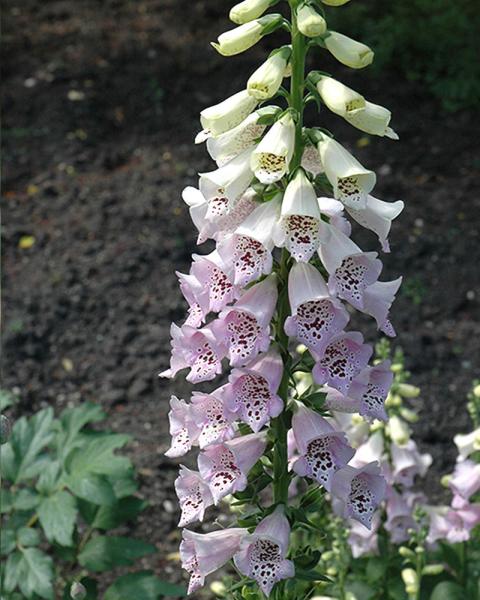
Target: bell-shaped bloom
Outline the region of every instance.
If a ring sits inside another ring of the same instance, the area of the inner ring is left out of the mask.
[[[344,118],[348,115],[356,114],[362,111],[365,106],[365,100],[363,96],[347,86],[331,77],[321,75],[316,83],[316,88],[326,106],[334,113]]]
[[[455,444],[457,447],[459,454],[462,459],[466,459],[474,452],[480,450],[480,427],[475,430],[467,434],[459,434],[455,435],[453,439]]]
[[[391,456],[392,460],[394,481],[406,487],[412,487],[416,474],[424,478],[432,462],[432,458],[428,453],[422,454],[418,451],[416,443],[411,439],[403,447],[393,443],[391,445]]]
[[[182,512],[178,527],[183,527],[195,521],[203,521],[206,509],[213,504],[213,499],[208,484],[205,482],[197,471],[193,471],[182,465],[178,477],[175,481],[175,489]]]
[[[253,151],[251,162],[251,167],[260,182],[266,184],[270,184],[280,180],[288,171],[289,165],[293,156],[295,137],[295,125],[291,115],[287,113],[273,125]]]
[[[259,18],[241,25],[220,35],[217,43],[212,42],[212,46],[223,56],[232,56],[241,53],[255,45],[265,34],[272,31],[282,23],[282,16],[278,14],[271,14]]]
[[[355,452],[348,444],[344,433],[336,430],[322,417],[314,411],[307,408],[299,403],[292,419],[292,428],[298,452],[300,456],[293,464],[293,471],[301,476],[306,476],[314,479],[330,491],[333,474],[339,469],[344,467],[352,458]]]
[[[249,186],[253,178],[253,174],[250,168],[250,161],[252,154],[252,148],[246,150],[221,167],[213,171],[206,173],[200,173],[199,188],[207,202],[207,209],[205,217],[208,220],[215,220],[229,213],[233,207]]]
[[[353,447],[357,448],[369,440],[370,427],[360,415],[356,414],[332,411],[332,417],[328,418],[329,422],[331,422],[336,429],[340,429],[346,433],[348,441]]]
[[[254,110],[258,103],[256,99],[248,94],[248,90],[242,90],[219,103],[201,111],[200,116],[200,120],[205,133],[216,137],[223,133],[232,129],[238,125]],[[201,139],[195,141],[203,141],[203,136]]]
[[[322,357],[315,365],[312,372],[314,380],[317,384],[322,385],[326,384],[336,389],[344,394],[347,394],[352,381],[367,365],[373,352],[372,347],[364,343],[362,334],[358,332],[342,332],[331,340],[326,348]]]
[[[278,50],[273,52],[267,59],[249,78],[247,84],[247,89],[250,95],[261,101],[270,98],[276,94],[282,83],[289,58],[290,60],[291,50],[290,46],[284,46]]]
[[[303,2],[298,9],[297,7],[297,25],[300,32],[307,37],[316,37],[325,33],[327,26],[325,19],[311,6]]]
[[[376,182],[376,176],[374,172],[363,167],[357,159],[351,154],[340,144],[332,138],[325,135],[318,144],[318,149],[324,170],[329,181],[333,188],[334,197],[347,206],[358,209],[362,209],[366,207],[367,197],[374,187]]]
[[[240,25],[256,19],[262,15],[268,8],[272,4],[272,0],[243,0],[243,1],[233,6],[230,11],[229,16],[230,20],[235,23]]]
[[[417,529],[417,525],[412,513],[412,505],[407,494],[401,494],[397,492],[393,486],[388,488],[386,502],[386,512],[387,518],[384,527],[389,532],[391,541],[395,544],[399,544],[407,541],[410,537],[409,530],[413,530]]]
[[[259,114],[257,110],[249,115],[239,124],[232,129],[216,137],[210,137],[207,141],[207,149],[209,154],[216,162],[218,167],[222,167],[234,158],[246,150],[253,147],[264,131],[267,125],[258,124]]]
[[[257,432],[273,418],[279,415],[283,409],[283,402],[277,393],[283,373],[283,361],[276,350],[271,349],[266,353],[260,355],[245,367],[240,369],[233,369],[229,377],[229,383],[222,388],[222,397],[229,410],[236,413],[239,419],[250,426],[253,431]]]
[[[318,357],[322,356],[325,349],[333,337],[343,330],[349,319],[348,313],[337,299],[329,295],[327,287],[319,271],[313,266],[307,263],[296,263],[290,271],[288,285],[289,296],[292,315],[286,319],[284,328],[288,336],[296,338]]]
[[[324,40],[325,46],[332,55],[341,63],[351,68],[358,69],[363,68],[372,63],[374,56],[373,51],[366,45],[337,32],[329,30],[329,34]]]
[[[354,209],[350,207],[346,207],[347,212],[362,226],[372,231],[377,235],[382,247],[385,252],[389,252],[388,235],[390,231],[392,221],[401,214],[405,204],[401,201],[390,203],[379,200],[370,195],[367,198],[365,209]]]
[[[304,170],[310,173],[315,177],[323,172],[323,166],[321,162],[319,153],[317,148],[312,144],[307,142],[305,145],[302,156],[301,165]]]
[[[446,507],[427,507],[427,512],[430,519],[429,533],[427,538],[427,542],[432,544],[439,540],[444,540],[453,544],[468,541],[470,538],[471,532],[480,522],[480,503],[470,504],[460,499],[454,499],[455,508]]]
[[[352,384],[350,391],[350,395],[359,399],[359,408],[358,412],[363,416],[369,419],[377,419],[385,421],[389,418],[385,409],[385,402],[393,381],[393,374],[391,370],[391,364],[389,360],[386,360],[372,367],[367,367],[355,380]]]
[[[395,337],[396,333],[388,318],[389,312],[392,304],[395,299],[397,292],[401,285],[403,278],[400,277],[394,280],[385,282],[381,281],[377,281],[368,287],[365,291],[363,297],[363,305],[362,312],[371,316],[376,320],[378,329],[385,333],[388,337]]]
[[[186,379],[193,384],[214,379],[217,374],[221,373],[221,360],[226,354],[226,348],[218,334],[215,322],[199,330],[184,324],[180,329],[176,324],[171,324],[172,350],[170,368],[160,374],[161,377],[173,378],[179,370],[190,367],[190,372]]]
[[[253,533],[246,536],[242,539],[240,549],[234,556],[234,564],[242,574],[256,581],[263,593],[268,597],[275,583],[281,580],[294,577],[295,571],[293,562],[286,559],[288,551],[290,532],[290,525],[284,514],[283,506],[279,505],[273,513],[263,519],[257,526]]]
[[[272,233],[280,212],[281,196],[277,197],[260,205],[252,212],[232,235],[226,236],[218,246],[218,251],[224,261],[233,268],[233,280],[236,286],[242,287],[257,279],[263,274],[268,275],[272,269],[272,253],[273,245]]]
[[[344,207],[341,202],[332,198],[324,197],[319,197],[318,201],[320,212],[323,215],[327,216],[330,224],[347,236],[350,236],[352,230],[350,222],[344,216]]]
[[[231,367],[241,367],[257,356],[259,352],[266,351],[270,343],[270,323],[277,302],[277,288],[275,275],[271,275],[253,286],[244,293],[234,306],[224,309],[216,322],[218,338],[222,340],[222,344],[226,347]]]
[[[216,445],[209,446],[198,455],[198,466],[201,476],[208,484],[216,505],[219,500],[229,494],[244,490],[247,484],[247,475],[250,470],[263,454],[266,446],[266,435],[262,432],[245,435]]]
[[[209,445],[222,442],[232,438],[236,431],[233,424],[236,417],[234,413],[225,406],[221,397],[221,388],[215,392],[209,394],[200,392],[193,392],[191,400],[191,417],[198,428],[200,432],[198,436],[198,445],[202,449]]]
[[[378,555],[379,551],[378,546],[378,530],[381,523],[380,513],[376,512],[373,517],[372,522],[371,529],[368,529],[359,522],[351,519],[348,524],[350,532],[348,539],[348,543],[351,549],[352,555],[355,559],[365,555]]]
[[[449,481],[449,487],[455,494],[467,500],[480,489],[480,464],[468,459],[457,462],[453,473]]]
[[[170,410],[168,415],[170,426],[170,434],[172,438],[171,448],[164,454],[171,458],[180,457],[187,453],[193,445],[197,443],[200,430],[195,423],[192,417],[191,406],[183,400],[179,399],[175,396],[172,396],[170,402]]]
[[[357,469],[348,465],[334,473],[331,483],[331,493],[337,500],[342,517],[356,519],[370,530],[372,521],[375,511],[385,496],[386,483],[384,477],[380,473],[379,464],[374,462]]]
[[[188,595],[203,587],[205,577],[218,569],[228,562],[239,549],[242,538],[249,532],[244,528],[230,528],[205,534],[196,533],[189,530],[183,530],[182,535],[183,539],[180,545],[180,555],[183,567],[190,575],[190,580],[188,588]]]
[[[360,467],[372,462],[378,462],[382,464],[384,457],[385,444],[384,441],[384,435],[382,431],[378,430],[369,435],[367,440],[362,443],[357,449],[354,458],[350,461],[350,465],[356,467]]]
[[[385,107],[366,101],[364,109],[356,112],[345,115],[345,119],[354,127],[368,134],[387,137],[391,139],[398,140],[399,138],[397,134],[389,125],[391,118],[391,112]]]
[[[321,231],[320,227],[321,217],[315,190],[302,169],[298,169],[293,178],[288,184],[284,196],[281,209],[281,217],[275,232],[275,244],[280,247],[285,246],[293,257],[298,261],[308,262],[319,247]]]

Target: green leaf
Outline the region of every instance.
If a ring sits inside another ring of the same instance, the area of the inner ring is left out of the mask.
[[[89,473],[82,474],[78,473],[67,477],[65,483],[74,494],[79,497],[99,505],[109,505],[114,503],[116,499],[114,491],[111,484],[105,476]]]
[[[4,514],[10,512],[13,506],[13,496],[10,490],[4,489],[0,489],[0,513]]]
[[[115,434],[90,434],[92,435],[82,435],[84,443],[81,448],[77,448],[72,452],[67,461],[66,465],[68,473],[73,477],[81,477],[86,474],[93,473],[103,475],[123,477],[132,465],[128,457],[115,455],[114,450],[123,446],[131,439],[129,435]]]
[[[41,497],[32,490],[24,488],[18,491],[18,493],[13,496],[13,508],[18,511],[26,511],[31,510],[37,506],[38,506]]]
[[[331,583],[332,581],[322,573],[316,571],[306,570],[299,568],[295,568],[295,578],[307,581],[322,581]]]
[[[131,496],[124,498],[109,506],[101,506],[96,513],[95,517],[92,524],[92,527],[99,529],[107,530],[112,529],[127,521],[134,519],[147,505],[147,501]]]
[[[430,600],[465,600],[466,596],[465,592],[461,586],[454,582],[450,581],[443,581],[436,585],[430,597]]]
[[[7,593],[11,592],[17,587],[17,583],[23,575],[23,558],[20,552],[16,551],[8,556],[5,566],[5,575],[3,579],[3,591]]]
[[[132,600],[133,597],[136,600],[156,600],[165,595],[178,597],[182,597],[186,596],[186,590],[180,586],[161,581],[154,576],[151,571],[143,571],[125,575],[118,578],[106,591],[103,600]]]
[[[36,485],[36,489],[43,495],[48,495],[52,493],[56,488],[58,484],[58,477],[60,473],[60,463],[57,461],[51,461],[41,473]]]
[[[18,397],[10,391],[4,389],[0,389],[0,411],[4,411],[7,408],[13,405],[18,401]]]
[[[72,546],[72,537],[77,515],[76,503],[74,497],[66,491],[57,491],[56,493],[42,500],[38,510],[39,519],[46,536],[49,541],[57,541],[60,545],[67,546]]]
[[[37,546],[40,542],[40,535],[37,529],[30,527],[21,527],[17,532],[17,539],[19,544],[25,547],[32,546]]]
[[[15,549],[16,545],[16,534],[14,529],[5,527],[2,527],[2,531],[0,537],[0,555],[6,555],[10,553]]]
[[[462,566],[462,561],[459,553],[456,546],[448,544],[444,542],[440,542],[441,551],[445,561],[455,572],[460,573]]]
[[[367,578],[370,583],[374,583],[380,580],[383,576],[387,567],[386,562],[382,558],[378,557],[369,557],[367,564],[366,570],[366,574]]]
[[[103,420],[106,416],[100,405],[89,403],[85,403],[81,405],[64,411],[60,417],[61,431],[57,434],[56,445],[58,449],[59,459],[63,462],[74,448],[82,446],[83,444],[82,436],[77,435],[86,424]]]
[[[156,552],[155,546],[139,540],[123,537],[109,536],[99,536],[90,540],[78,556],[78,560],[81,565],[90,570],[95,572],[104,571],[117,566],[128,566],[132,565],[134,560],[142,556]]]
[[[18,582],[21,591],[27,598],[35,594],[47,600],[53,599],[53,589],[52,585],[53,577],[53,564],[51,558],[37,548],[25,548],[21,549],[22,555],[22,562],[19,568],[22,574]]]
[[[119,499],[131,495],[137,491],[138,486],[134,478],[134,472],[131,467],[125,477],[110,477],[109,480],[113,488],[116,498]]]

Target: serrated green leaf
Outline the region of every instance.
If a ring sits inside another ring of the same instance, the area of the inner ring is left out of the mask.
[[[92,422],[97,422],[103,420],[106,416],[100,405],[89,403],[85,403],[81,405],[64,411],[60,417],[61,430],[57,433],[56,444],[58,451],[58,455],[62,463],[68,456],[68,455],[74,448],[82,446],[83,442],[82,438],[78,435],[85,425]]]
[[[123,477],[110,477],[108,478],[113,488],[116,498],[119,499],[133,494],[137,491],[138,487],[137,483],[134,478],[134,472],[132,467],[128,472],[127,476]]]
[[[26,511],[34,509],[38,505],[40,501],[40,497],[37,493],[32,490],[25,488],[23,488],[13,495],[13,508],[18,511]]]
[[[106,477],[92,473],[70,475],[66,478],[65,483],[70,490],[77,496],[90,502],[100,505],[110,505],[115,502],[116,497],[112,486]]]
[[[3,526],[0,538],[0,555],[6,555],[10,553],[15,549],[16,545],[16,533],[14,529]]]
[[[5,573],[3,581],[3,591],[7,593],[12,592],[17,586],[18,582],[23,575],[23,559],[22,555],[18,550],[8,556],[5,566]]]
[[[22,546],[26,547],[33,546],[37,546],[40,542],[40,536],[38,530],[32,527],[21,527],[17,532],[17,537],[18,543]]]
[[[126,457],[113,454],[115,450],[123,446],[131,439],[130,436],[121,434],[99,434],[95,435],[83,435],[84,443],[81,448],[75,449],[67,461],[67,469],[70,474],[75,476],[80,473],[93,473],[111,476],[123,476],[125,472],[129,470],[131,466],[131,461]]]
[[[94,528],[106,530],[112,529],[127,521],[134,519],[147,505],[147,504],[144,500],[130,496],[119,500],[112,505],[106,506],[101,506],[96,513],[92,525]]]
[[[58,484],[58,477],[60,473],[60,463],[57,461],[51,461],[41,473],[36,485],[36,488],[41,494],[46,495],[51,494],[56,488]]]
[[[170,596],[181,597],[186,596],[186,590],[180,586],[161,581],[153,575],[151,571],[142,571],[137,573],[129,574],[119,577],[106,591],[103,600],[132,600],[133,597],[136,600],[156,600],[166,595]]]
[[[79,564],[92,571],[98,572],[107,570],[117,566],[128,566],[132,565],[134,560],[138,558],[155,552],[156,548],[152,545],[140,540],[125,537],[109,536],[99,536],[89,540],[78,557]]]
[[[466,598],[465,592],[461,586],[456,583],[452,581],[443,581],[436,585],[430,597],[430,600],[465,600]]]
[[[387,567],[386,562],[382,558],[378,557],[369,557],[366,568],[366,574],[367,578],[370,583],[374,583],[380,580],[383,576]]]
[[[72,536],[76,520],[77,514],[76,502],[74,497],[66,491],[61,490],[48,497],[43,499],[39,506],[38,511],[39,519],[46,536],[49,541],[55,541],[64,546],[72,546]]]
[[[22,566],[21,564],[22,576],[17,583],[21,591],[27,598],[35,594],[47,600],[53,599],[53,588],[52,584],[53,578],[53,563],[50,557],[37,548],[30,547],[21,549],[22,557]]]

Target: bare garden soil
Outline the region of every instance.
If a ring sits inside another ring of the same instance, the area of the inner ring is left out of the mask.
[[[108,427],[134,436],[128,451],[138,468],[142,494],[151,504],[129,534],[155,542],[159,553],[140,564],[173,581],[180,579],[177,563],[168,556],[178,547],[177,512],[173,487],[177,464],[162,455],[168,446],[168,402],[171,392],[186,396],[190,388],[180,379],[172,384],[156,376],[169,362],[169,322],[183,320],[185,308],[173,271],[186,271],[195,243],[195,232],[180,194],[184,186],[196,183],[196,172],[212,169],[204,148],[193,146],[200,110],[241,89],[250,72],[266,55],[260,46],[241,56],[223,60],[207,43],[226,28],[227,2],[200,1],[181,3],[171,0],[56,0],[4,1],[3,96],[3,342],[2,387],[19,391],[18,414],[31,412],[50,403],[58,410],[88,400],[101,403],[109,415]],[[480,198],[479,119],[472,113],[443,114],[437,102],[424,94],[421,82],[407,83],[392,70],[375,81],[361,72],[350,73],[318,53],[316,67],[335,74],[376,102],[391,107],[400,142],[361,136],[330,115],[309,113],[309,121],[329,127],[362,161],[380,174],[375,195],[385,200],[404,199],[407,208],[394,225],[391,240],[392,253],[385,256],[384,279],[404,275],[404,285],[391,314],[399,335],[393,345],[403,347],[413,383],[421,387],[422,419],[415,428],[420,446],[435,457],[427,489],[439,496],[438,475],[449,471],[456,456],[451,436],[469,428],[464,399],[474,377],[479,377],[480,340],[479,237]],[[360,231],[357,238],[364,249],[378,249],[375,237]],[[371,341],[377,334],[368,319],[358,323]]]

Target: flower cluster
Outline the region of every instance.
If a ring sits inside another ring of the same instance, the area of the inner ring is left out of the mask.
[[[177,273],[181,290],[189,307],[184,324],[171,327],[172,351],[170,366],[161,376],[173,378],[180,370],[189,369],[186,379],[193,384],[214,380],[228,363],[230,370],[227,381],[209,393],[194,392],[189,402],[172,396],[169,416],[172,444],[166,455],[179,458],[198,445],[197,471],[182,466],[175,486],[182,511],[180,527],[202,521],[208,507],[250,488],[250,473],[260,471],[272,486],[272,494],[266,496],[269,506],[255,498],[258,507],[252,527],[238,527],[202,534],[184,528],[181,549],[182,564],[190,575],[189,593],[203,585],[204,577],[232,558],[239,573],[253,579],[267,596],[278,581],[295,576],[294,551],[289,544],[291,528],[296,526],[288,507],[288,487],[295,474],[326,490],[341,513],[370,529],[376,509],[384,497],[386,484],[377,459],[362,461],[348,441],[340,422],[327,418],[330,410],[338,414],[358,413],[367,420],[387,420],[384,404],[393,378],[388,361],[369,365],[372,351],[360,332],[346,330],[353,309],[373,318],[379,330],[389,336],[396,335],[388,313],[402,280],[380,281],[382,263],[376,251],[364,251],[351,239],[351,219],[375,233],[383,251],[389,251],[388,238],[392,220],[403,210],[403,202],[387,203],[372,196],[376,174],[363,166],[324,129],[303,127],[303,108],[310,99],[318,100],[359,130],[373,135],[397,137],[389,125],[391,113],[326,75],[316,72],[304,75],[305,55],[312,44],[326,49],[343,64],[360,69],[373,61],[371,49],[328,28],[322,10],[310,2],[290,0],[291,23],[278,14],[264,15],[272,0],[245,0],[231,9],[230,18],[239,26],[221,35],[213,46],[225,57],[242,52],[276,29],[291,31],[291,43],[276,49],[250,77],[246,89],[201,112],[202,129],[195,142],[204,143],[217,168],[199,175],[198,188],[187,187],[182,194],[198,232],[198,245],[213,239],[216,248],[208,254],[194,256],[189,273]],[[294,372],[310,371],[325,403],[316,407],[308,390],[300,396],[292,384]],[[287,108],[262,103],[273,98],[288,100]],[[299,359],[290,349],[300,342],[307,349]],[[290,93],[282,87],[283,79],[291,76]],[[342,5],[348,0],[330,0],[324,4]]]

